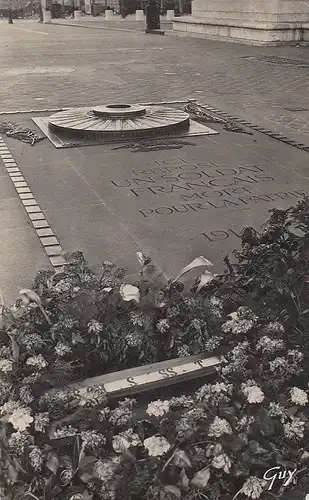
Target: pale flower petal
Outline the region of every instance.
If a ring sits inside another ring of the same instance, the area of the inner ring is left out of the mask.
[[[308,396],[306,392],[296,387],[293,387],[290,392],[291,396],[291,401],[295,404],[297,405],[304,406],[308,403]]]
[[[130,448],[130,442],[122,436],[118,435],[117,435],[115,436],[114,436],[112,445],[115,452],[117,453],[121,453],[126,450]]]
[[[128,284],[122,284],[120,288],[120,294],[123,300],[125,301],[129,301],[134,300],[138,303],[140,300],[140,293],[138,288],[132,285]]]
[[[28,408],[17,408],[12,414],[9,419],[9,421],[17,431],[24,431],[32,424],[34,420],[32,416],[31,417],[30,409]]]
[[[248,402],[252,404],[256,404],[260,403],[264,400],[265,396],[262,390],[257,386],[248,386],[243,389],[243,391],[242,391],[247,398]]]
[[[144,440],[144,447],[147,449],[150,456],[161,456],[168,452],[171,447],[170,443],[163,437],[161,436],[153,436]]]
[[[169,407],[169,403],[170,402],[166,401],[157,400],[150,403],[149,404],[147,408],[146,413],[151,416],[159,417],[164,415],[164,414],[169,412],[170,408]]]
[[[0,370],[1,372],[6,374],[9,373],[13,371],[13,363],[11,360],[5,359],[1,359],[0,362]]]

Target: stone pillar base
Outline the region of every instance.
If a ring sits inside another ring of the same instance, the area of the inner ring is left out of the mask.
[[[207,22],[188,16],[173,19],[173,31],[178,36],[188,36],[213,40],[221,40],[231,42],[235,42],[260,46],[264,45],[268,46],[291,45],[296,43],[307,44],[309,41],[309,24],[303,25],[298,25],[295,23],[285,23],[269,26],[262,23],[252,23],[252,25],[245,24],[231,25],[230,23],[222,24],[218,19],[218,22]]]
[[[114,12],[111,10],[105,10],[105,19],[108,20],[112,19],[114,15]]]
[[[78,11],[74,11],[74,20],[80,20],[82,16],[82,15],[81,11],[77,10]]]
[[[51,12],[44,9],[43,10],[43,22],[44,24],[48,24],[52,22],[51,17]]]
[[[142,10],[136,10],[136,21],[143,21],[145,20],[144,11]]]
[[[167,10],[166,19],[167,20],[169,21],[173,20],[175,15],[174,10]]]
[[[245,4],[243,0],[193,0],[192,5],[192,16],[185,16],[173,19],[173,29],[178,36],[193,36],[202,38],[232,41],[257,45],[276,45],[289,44],[308,41],[308,6],[300,0],[246,0]]]

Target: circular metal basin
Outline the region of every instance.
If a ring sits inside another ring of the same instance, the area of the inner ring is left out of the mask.
[[[53,114],[49,119],[49,127],[51,131],[60,135],[102,139],[108,138],[119,139],[134,137],[146,137],[156,135],[165,135],[188,129],[190,124],[189,119],[189,114],[177,109],[158,106],[146,106],[123,104],[108,104],[110,105],[82,108],[77,108],[64,111]]]

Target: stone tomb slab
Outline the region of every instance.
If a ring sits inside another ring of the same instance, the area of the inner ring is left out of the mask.
[[[169,140],[156,142],[156,146],[152,148],[150,142],[131,143],[79,148],[67,150],[56,150],[46,140],[27,151],[32,155],[27,160],[20,145],[14,154],[14,142],[10,140],[10,147],[27,182],[64,250],[71,252],[77,250],[83,251],[92,268],[99,270],[102,260],[112,260],[128,269],[130,275],[138,271],[138,267],[135,252],[141,251],[149,255],[168,276],[175,276],[183,266],[199,255],[203,255],[215,264],[214,270],[218,272],[222,266],[222,258],[239,246],[241,230],[246,226],[253,226],[258,230],[266,219],[271,208],[286,208],[300,200],[304,194],[309,194],[309,154],[258,133],[250,136],[224,131],[218,127],[219,135],[178,140],[177,145],[170,147]],[[66,189],[58,189],[61,177],[66,184]],[[53,153],[49,161],[48,150]]]

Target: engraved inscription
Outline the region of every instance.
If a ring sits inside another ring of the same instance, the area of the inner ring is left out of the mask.
[[[263,205],[286,199],[301,199],[305,193],[300,190],[277,191],[274,178],[269,172],[269,168],[261,165],[249,165],[245,164],[237,165],[218,164],[213,162],[187,161],[181,158],[176,158],[160,162],[156,160],[153,165],[138,169],[134,169],[131,176],[121,179],[110,179],[110,185],[121,192],[125,191],[135,200],[137,212],[142,219],[151,219],[155,217],[160,217],[176,216],[180,214],[205,213],[210,210],[229,212],[248,210],[253,206],[259,204]],[[232,237],[240,238],[240,234],[232,229],[223,229],[200,233],[210,243],[220,242]]]

